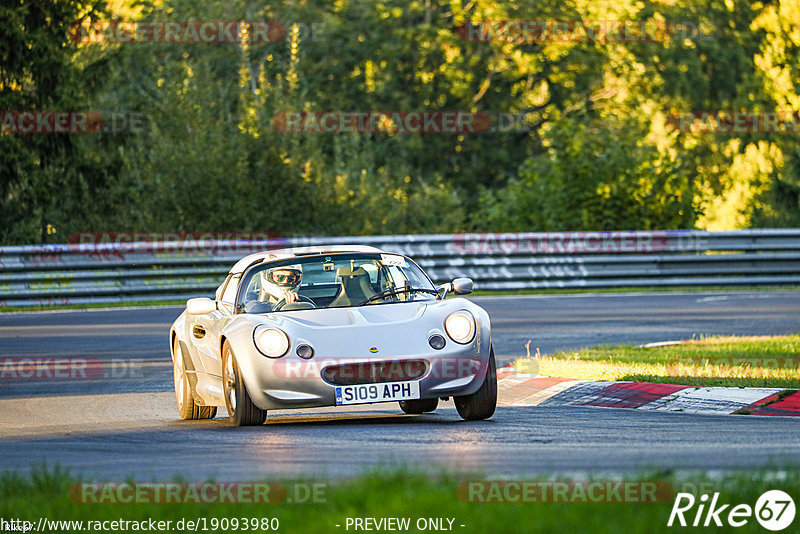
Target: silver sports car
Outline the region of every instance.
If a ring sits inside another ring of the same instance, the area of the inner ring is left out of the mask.
[[[439,400],[452,397],[459,414],[466,420],[488,419],[495,412],[497,392],[496,373],[488,313],[463,297],[446,299],[448,293],[462,295],[472,292],[472,280],[461,277],[437,288],[420,267],[407,257],[364,246],[282,249],[249,255],[236,263],[216,291],[215,299],[193,298],[170,328],[170,341],[178,412],[183,419],[213,419],[219,406],[225,406],[233,425],[263,425],[268,410],[349,405],[397,401],[405,413],[418,414],[435,410]]]

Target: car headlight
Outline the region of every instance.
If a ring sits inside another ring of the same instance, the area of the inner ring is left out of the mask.
[[[475,333],[475,320],[472,314],[467,311],[460,311],[450,314],[445,321],[445,329],[449,337],[458,344],[467,344],[473,340]]]
[[[274,328],[268,328],[264,329],[257,329],[254,333],[254,341],[257,348],[264,355],[271,358],[278,358],[286,354],[289,347],[289,340],[286,334],[281,330]]]

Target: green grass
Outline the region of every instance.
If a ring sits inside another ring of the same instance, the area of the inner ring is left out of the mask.
[[[277,518],[280,524],[279,533],[322,533],[349,532],[345,528],[347,517],[409,517],[412,525],[420,518],[453,518],[454,532],[469,533],[566,532],[599,534],[624,532],[641,533],[698,530],[690,526],[684,529],[666,526],[676,493],[682,491],[696,495],[720,493],[719,503],[754,505],[761,494],[767,490],[780,489],[799,499],[800,495],[800,473],[797,469],[780,474],[766,471],[736,472],[710,478],[704,474],[678,478],[674,475],[660,474],[632,477],[627,480],[656,482],[668,491],[659,491],[659,502],[503,502],[479,503],[469,502],[462,486],[465,481],[479,481],[480,477],[445,474],[433,476],[419,472],[400,471],[374,472],[345,480],[318,481],[326,484],[324,501],[308,504],[119,504],[84,504],[69,498],[70,487],[77,479],[59,471],[37,470],[30,478],[12,474],[0,475],[0,517],[7,519],[18,518],[37,523],[40,517],[58,520],[161,520],[238,518]],[[746,525],[735,532],[765,532],[752,516]],[[729,532],[734,530],[726,525],[722,528],[702,528],[703,532]],[[527,481],[557,480],[549,476],[538,477],[526,477]],[[693,520],[696,505],[686,516],[689,521]],[[283,481],[288,488],[292,481]]]
[[[518,370],[557,377],[591,380],[616,380],[670,383],[694,386],[769,387],[800,388],[800,335],[765,337],[711,337],[693,340],[677,345],[648,348],[629,346],[604,346],[572,352],[562,352],[549,357],[516,360],[514,365]]]
[[[136,307],[155,306],[186,306],[186,299],[182,300],[149,300],[133,302],[118,302],[102,303],[82,304],[58,305],[14,306],[0,306],[0,313],[7,312],[46,311],[95,309],[102,308]]]
[[[548,288],[501,290],[475,290],[472,295],[477,296],[520,295],[536,295],[540,294],[547,295],[593,293],[592,294],[620,293],[669,292],[706,292],[729,291],[795,291],[800,290],[800,285],[764,285],[742,286],[720,285],[704,285],[702,286],[653,286],[631,287],[612,287]]]

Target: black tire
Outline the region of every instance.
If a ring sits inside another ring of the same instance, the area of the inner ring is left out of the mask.
[[[236,426],[252,426],[261,425],[266,421],[267,411],[259,408],[254,404],[241,377],[240,368],[227,340],[223,346],[222,358],[223,384],[225,401],[229,416],[229,421]]]
[[[181,418],[185,420],[190,420],[211,419],[215,417],[217,409],[215,406],[200,406],[194,401],[185,368],[185,362],[179,342],[176,337],[174,344],[173,351],[174,356],[173,365],[173,374],[176,397],[176,401],[178,412]]]
[[[454,400],[456,408],[460,416],[465,420],[483,420],[492,416],[495,412],[497,401],[497,387],[496,366],[493,349],[490,349],[489,363],[485,379],[478,391],[470,395],[460,396],[455,396]]]
[[[420,414],[428,412],[432,412],[437,408],[439,400],[438,398],[434,398],[430,399],[424,399],[399,401],[399,404],[402,411],[407,414]]]

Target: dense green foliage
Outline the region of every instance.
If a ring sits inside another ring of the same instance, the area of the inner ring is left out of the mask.
[[[600,2],[579,0],[441,2],[434,0],[321,0],[274,2],[169,0],[102,4],[65,0],[20,0],[0,6],[0,110],[96,110],[147,116],[146,127],[101,134],[0,134],[0,243],[64,242],[75,231],[259,231],[292,234],[349,234],[616,229],[730,228],[800,225],[800,133],[712,133],[680,130],[671,118],[688,110],[800,113],[800,8],[795,0],[681,0]],[[479,133],[285,133],[275,126],[276,115],[291,110],[466,110],[486,113],[495,120],[490,131]],[[72,43],[67,35],[70,22],[113,19],[148,21],[282,21],[286,37],[270,43]],[[459,29],[466,21],[644,20],[663,28],[669,22],[688,21],[698,29],[651,41],[603,39],[465,40]],[[512,128],[498,127],[498,118],[516,117]]]

